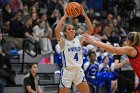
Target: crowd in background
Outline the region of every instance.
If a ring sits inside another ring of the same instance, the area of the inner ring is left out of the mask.
[[[92,34],[94,38],[100,41],[116,46],[125,46],[125,42],[126,36],[130,29],[126,29],[126,25],[122,19],[125,15],[131,17],[131,15],[129,15],[129,11],[135,9],[136,3],[132,0],[129,1],[130,5],[123,7],[119,7],[120,4],[121,0],[95,0],[93,2],[89,2],[93,0],[0,0],[0,4],[1,8],[0,27],[1,32],[8,43],[11,49],[7,48],[9,53],[13,53],[9,50],[17,50],[17,54],[23,50],[22,44],[24,40],[29,40],[37,44],[39,48],[39,53],[44,54],[54,54],[54,63],[58,63],[62,66],[62,61],[59,46],[55,38],[55,34],[54,29],[61,18],[64,14],[66,5],[71,1],[76,1],[80,3],[84,9],[93,25],[94,29]],[[128,61],[126,55],[121,55],[121,56],[109,53],[93,45],[85,44],[83,47],[83,68],[85,71],[86,78],[89,84],[92,93],[94,93],[94,91],[98,91],[98,93],[131,93],[138,82]],[[77,35],[81,36],[83,32],[87,30],[88,27],[85,23],[84,17],[80,15],[80,16],[76,17],[72,17],[67,19],[67,23],[71,23],[74,27]],[[31,54],[35,54],[34,46],[27,42],[27,49]],[[123,12],[121,8],[125,8]],[[99,1],[96,4],[95,1]],[[127,26],[129,28],[129,27],[131,25]],[[135,81],[135,86],[134,84]]]

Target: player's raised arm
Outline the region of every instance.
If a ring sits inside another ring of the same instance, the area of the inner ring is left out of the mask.
[[[60,20],[57,25],[55,29],[55,34],[57,41],[59,41],[61,37],[60,32],[61,31],[65,21],[67,17],[68,17],[66,13],[64,15]]]
[[[114,47],[114,46],[103,43],[94,39],[93,38],[92,36],[85,33],[83,37],[84,41],[87,43],[89,43],[97,46],[103,49],[108,51],[109,52],[114,53],[119,55],[126,54],[132,57],[133,57],[133,54],[135,57],[136,53],[136,49],[134,49],[134,48],[129,46],[119,47]]]
[[[90,20],[89,19],[83,8],[82,7],[82,11],[81,15],[83,15],[85,19],[86,23],[88,27],[88,31],[87,29],[86,33],[91,34],[92,34],[93,30],[93,27]]]

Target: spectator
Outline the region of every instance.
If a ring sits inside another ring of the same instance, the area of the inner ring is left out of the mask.
[[[2,15],[3,19],[2,32],[7,33],[9,29],[9,24],[12,18],[12,10],[9,4],[6,4],[3,8]]]
[[[45,22],[41,20],[39,20],[38,25],[35,26],[34,25],[33,30],[35,34],[39,39],[39,42],[38,42],[41,49],[41,53],[44,54],[52,53],[53,52],[52,47],[52,46],[51,42],[49,38],[50,38],[50,34],[49,36],[46,32],[45,34]]]
[[[102,39],[104,38],[100,35],[102,34],[101,31],[101,23],[96,20],[93,20],[93,25],[94,29],[92,35],[96,36],[98,38]]]
[[[57,9],[55,9],[52,14],[51,16],[46,16],[48,17],[47,21],[48,20],[50,27],[53,27],[54,24],[57,24],[61,17],[61,14],[59,10]]]
[[[4,93],[4,86],[8,84],[14,84],[14,83],[13,79],[14,81],[13,74],[10,72],[12,72],[12,68],[11,63],[9,57],[7,53],[8,51],[7,52],[8,47],[2,35],[2,33],[0,33],[0,74],[1,72],[0,77],[0,93]],[[5,65],[8,67],[4,68],[4,66]]]
[[[59,0],[51,0],[49,4],[48,3],[48,8],[47,15],[50,16],[51,16],[55,9],[58,9],[60,11],[61,15],[65,15],[64,14],[63,6],[57,1]]]
[[[113,24],[111,33],[109,37],[109,42],[113,44],[114,43],[120,43],[121,39],[119,27],[118,29],[117,25],[117,20],[115,19],[113,19]]]
[[[29,12],[28,8],[26,4],[23,4],[23,8],[22,15],[23,13],[22,17],[22,21],[25,22],[27,17],[28,17],[29,13]]]
[[[35,43],[35,41],[38,42],[39,40],[39,39],[35,34],[33,31],[32,24],[32,20],[29,16],[26,20],[25,25],[23,27],[23,31],[25,31],[24,34],[26,39],[31,41],[31,42]],[[27,43],[28,49],[26,50],[28,50],[32,53],[30,54],[35,54],[34,51],[34,45],[33,45],[29,43]]]
[[[96,86],[95,81],[96,75],[98,71],[99,67],[99,64],[96,60],[96,53],[93,51],[89,51],[88,57],[89,55],[89,61],[84,64],[83,67],[85,73],[85,77],[89,86],[90,90],[90,93],[96,93]]]
[[[52,30],[49,24],[47,19],[47,15],[45,14],[41,14],[40,19],[43,21],[45,21],[45,32],[49,33],[50,37],[52,33]]]
[[[126,62],[119,63],[120,61],[119,62],[120,56],[121,55],[113,55],[113,61],[111,69],[113,72],[113,78],[111,82],[111,87],[112,93],[116,93],[118,90],[118,76],[119,72],[118,65],[122,65]]]
[[[118,15],[117,14],[116,19],[118,23],[118,27],[122,27],[123,26],[122,23],[122,19],[120,15]]]
[[[96,55],[97,53],[97,61],[100,63],[102,63],[104,57],[108,55],[108,51],[107,53],[104,49],[101,48],[98,48]]]
[[[54,30],[57,24],[54,24],[52,28],[52,36],[51,41],[53,50],[56,52],[56,46],[58,43],[55,36],[55,31]]]
[[[30,11],[30,15],[34,14],[38,14],[38,11],[36,7],[34,6],[31,7],[29,13]]]
[[[29,73],[25,75],[24,80],[24,88],[26,92],[24,93],[42,93],[42,91],[39,84],[39,76],[37,75],[38,69],[38,65],[35,63],[33,63],[29,65],[30,72]]]
[[[6,4],[3,8],[2,15],[3,13],[2,17],[3,15],[3,22],[8,21],[10,21],[12,17],[12,10],[9,4]]]
[[[76,32],[78,32],[76,31],[80,28],[79,23],[79,19],[76,17],[74,17],[73,20],[73,24],[71,25],[73,25]]]
[[[28,6],[28,10],[29,9],[34,5],[36,5],[34,4],[38,1],[36,0],[25,0],[22,2]]]
[[[107,16],[107,19],[105,21],[105,25],[107,25],[112,26],[113,24],[113,15],[109,13]]]
[[[12,69],[11,63],[9,57],[11,57],[7,54],[9,54],[8,51],[9,53],[8,49],[9,49],[8,45],[3,37],[2,33],[0,33],[0,57],[1,61],[0,64],[0,68],[3,68],[3,65],[6,64],[9,69]]]
[[[37,13],[33,13],[32,15],[31,13],[32,23],[33,27],[37,24],[38,16],[38,14]]]
[[[59,0],[59,3],[62,7],[63,5],[63,9],[64,11],[66,7],[69,2],[69,0]]]
[[[48,2],[51,0],[40,0],[38,1],[39,3],[39,8],[46,8],[47,10]]]
[[[113,25],[111,33],[109,37],[109,42],[113,43],[111,44],[115,43],[119,43],[120,44],[123,38],[126,37],[126,33],[124,29],[120,28],[118,25],[118,21],[115,19],[113,19]]]
[[[112,14],[108,14],[107,17],[107,18],[102,24],[102,29],[101,34],[102,32],[102,40],[101,41],[105,43],[108,41],[112,31],[113,25],[113,15]]]
[[[87,14],[87,15],[89,18],[91,22],[95,19],[95,17],[94,10],[91,8],[90,8],[88,13]]]
[[[99,64],[99,72],[106,72],[106,73],[110,72],[109,59],[108,55],[107,57],[106,55],[103,59],[103,63]],[[105,81],[105,85],[99,88],[98,92],[101,93],[111,93],[111,81],[112,80],[108,79],[106,80]],[[105,86],[105,91],[104,89]]]
[[[12,10],[22,10],[23,9],[23,5],[21,1],[22,0],[10,0],[10,5]]]
[[[18,49],[22,49],[22,45],[24,36],[24,33],[22,27],[23,29],[23,25],[21,21],[21,12],[17,11],[16,10],[14,18],[10,21],[10,26],[8,34],[9,32],[9,40],[7,41],[10,41],[14,43]]]
[[[89,9],[87,5],[87,2],[84,0],[81,2],[81,5],[86,13],[88,13]]]

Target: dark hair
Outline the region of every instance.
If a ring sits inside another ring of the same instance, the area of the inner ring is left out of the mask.
[[[37,21],[37,25],[38,25],[43,22],[44,22],[44,21],[40,19],[38,20]]]
[[[109,59],[109,56],[105,56],[103,57],[103,61],[108,57]]]
[[[63,33],[66,32],[66,29],[69,24],[65,24],[63,27],[62,31]]]
[[[36,65],[34,64],[39,65],[36,63],[30,63],[29,65],[29,69],[31,69],[33,65]]]
[[[90,50],[88,54],[89,58],[92,54],[95,54],[96,57],[96,55],[95,51]]]
[[[29,19],[33,19],[29,16],[26,16],[25,20],[28,21]]]
[[[21,13],[21,11],[17,10],[14,11],[14,16],[15,16],[19,13]]]
[[[47,16],[45,13],[40,13],[39,16],[40,20],[42,16],[46,15]]]

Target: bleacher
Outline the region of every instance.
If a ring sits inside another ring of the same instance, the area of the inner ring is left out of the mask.
[[[24,61],[25,59],[23,72],[19,72],[21,71],[22,63],[21,61],[22,57],[17,58],[15,59],[11,59],[13,69],[16,71],[16,75],[15,80],[16,85],[12,86],[8,86],[8,84],[5,88],[5,93],[24,93],[22,85],[23,85],[23,81],[25,74],[29,72],[28,65],[28,64],[32,63],[36,63],[39,62],[40,59],[44,58],[44,55],[38,54],[40,55],[38,55],[34,58],[31,57],[26,53],[25,52]],[[48,90],[48,93],[52,93],[50,92],[53,91],[53,93],[57,93],[58,91],[58,86],[59,82],[56,82],[54,78],[54,73],[55,71],[60,70],[60,69],[59,65],[55,64],[38,64],[39,68],[39,70],[38,74],[40,77],[40,81],[41,87],[43,91],[43,93],[47,93]]]
[[[58,72],[60,72],[60,68],[61,69],[59,65],[57,64],[38,64],[39,69],[38,74],[40,78],[41,90],[42,88],[43,93],[58,93],[59,87],[59,85],[60,73],[55,74],[56,70]],[[5,92],[3,93],[24,93],[23,87],[22,84],[23,86],[23,81],[25,74],[29,72],[28,65],[31,63],[35,63],[39,62],[39,60],[49,55],[45,55],[39,54],[34,58],[31,57],[26,53],[25,52],[24,61],[25,59],[23,72],[21,72],[22,63],[21,61],[22,57],[19,57],[15,59],[11,59],[13,69],[16,71],[16,75],[15,80],[16,85],[10,86],[7,85],[5,88]],[[75,93],[76,89],[73,85],[71,92],[71,93]]]

